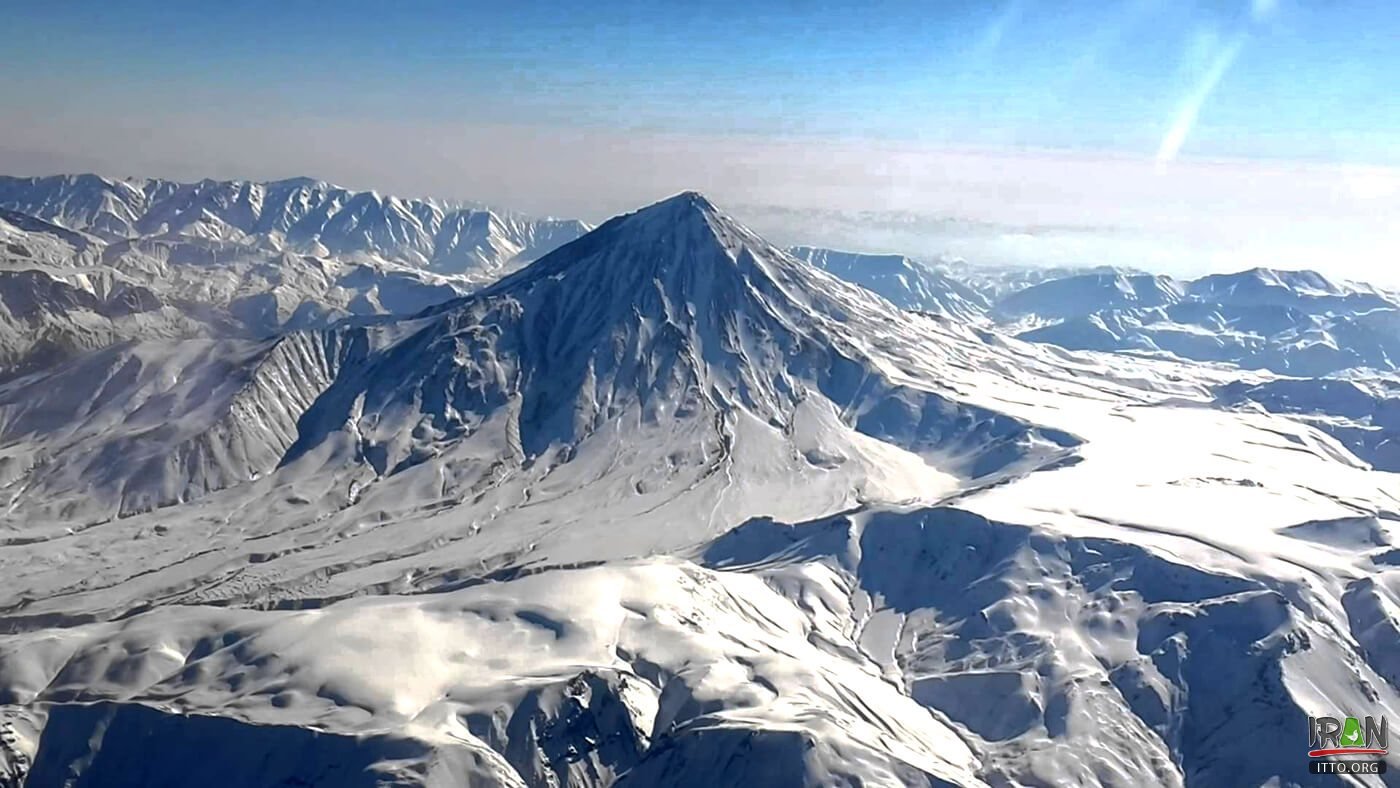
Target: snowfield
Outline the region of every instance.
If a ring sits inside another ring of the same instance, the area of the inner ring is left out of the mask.
[[[1167,357],[1078,351],[1016,339],[991,327],[992,299],[969,287],[947,291],[899,257],[866,284],[914,288],[904,306],[831,274],[855,259],[806,248],[800,259],[765,242],[694,192],[616,218],[482,288],[414,313],[367,316],[256,339],[147,337],[94,350],[0,384],[0,786],[107,785],[662,785],[1251,786],[1397,784],[1395,775],[1344,778],[1307,773],[1308,715],[1400,717],[1400,475],[1384,470],[1395,392],[1382,370],[1319,381]],[[1016,290],[1016,315],[1179,307],[1193,290],[1161,278],[1097,274],[1098,280]],[[1334,307],[1381,294],[1277,276],[1193,285],[1215,297],[1255,303],[1284,286]],[[64,218],[92,207],[53,199],[43,204]]]

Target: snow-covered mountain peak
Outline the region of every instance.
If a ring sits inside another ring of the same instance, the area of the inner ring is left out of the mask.
[[[767,243],[727,215],[698,192],[684,192],[633,212],[614,218],[580,240],[556,250],[528,268],[488,288],[490,293],[517,292],[546,283],[566,283],[568,300],[587,293],[581,305],[593,310],[603,302],[628,302],[643,315],[676,319],[673,308],[688,306],[687,323],[708,308],[730,313],[741,307],[743,292],[756,285],[772,291],[781,281],[818,275],[813,270]]]
[[[721,240],[738,236],[744,232],[738,224],[724,214],[700,192],[687,191],[659,201],[630,213],[621,215],[605,223],[600,229],[609,229],[620,237],[625,234],[642,243],[667,242],[671,240],[692,239]]]
[[[1360,309],[1391,305],[1380,291],[1369,285],[1334,281],[1314,270],[1287,270],[1257,267],[1240,272],[1208,275],[1189,284],[1190,292],[1197,297],[1231,302],[1304,304],[1313,307],[1330,308],[1339,307]]]
[[[279,187],[286,188],[337,188],[324,181],[308,176],[294,176],[287,178],[281,179],[269,182],[266,185],[270,188],[275,188]]]
[[[681,215],[688,212],[715,215],[721,213],[704,194],[696,190],[685,190],[629,213],[616,217],[621,219],[644,216],[656,217],[664,215]]]
[[[300,421],[300,434],[283,465],[318,463],[330,445],[354,442],[379,476],[388,477],[429,457],[459,453],[496,430],[521,468],[572,467],[578,474],[624,462],[651,469],[622,484],[624,490],[700,489],[743,446],[754,488],[792,474],[804,484],[837,476],[852,481],[829,506],[842,509],[861,497],[901,500],[945,493],[963,476],[977,478],[1060,454],[1076,442],[1071,436],[948,397],[934,375],[912,382],[914,366],[940,367],[948,350],[936,322],[919,319],[927,334],[909,325],[910,316],[872,293],[822,272],[767,243],[697,194],[685,193],[616,219],[494,284],[395,328],[384,324],[368,344],[378,348],[339,377]],[[625,425],[649,435],[649,448],[614,445]],[[735,514],[754,513],[737,497]]]

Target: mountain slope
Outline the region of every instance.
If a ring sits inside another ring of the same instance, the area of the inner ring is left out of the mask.
[[[0,209],[0,242],[3,246],[3,254],[0,259],[31,265],[39,264],[62,265],[78,261],[87,261],[89,253],[98,245],[93,238],[20,212]]]
[[[1356,647],[1350,637],[1368,640],[1366,607],[1394,610],[1394,587],[1345,579],[1350,570],[1319,566],[1264,569],[1269,560],[1233,562],[1223,553],[1191,561],[1125,540],[1126,532],[1093,536],[995,521],[958,509],[874,510],[794,526],[765,520],[741,526],[710,545],[703,556],[710,565],[766,576],[795,600],[814,592],[812,563],[835,570],[849,596],[855,640],[909,696],[949,718],[983,758],[981,777],[992,784],[1175,785],[1307,784],[1302,747],[1240,748],[1221,726],[1282,734],[1306,729],[1306,716],[1332,704],[1390,715],[1400,711],[1400,700],[1388,658]],[[1337,535],[1363,522],[1326,522]],[[1301,539],[1288,546],[1294,557],[1312,552]],[[1400,643],[1387,633],[1385,648]]]
[[[1280,379],[1259,383],[1235,382],[1222,387],[1219,392],[1220,402],[1230,406],[1259,406],[1271,412],[1289,414],[1328,433],[1378,470],[1400,472],[1400,381],[1393,377],[1353,374],[1342,376],[1306,379]]]
[[[135,225],[142,214],[148,199],[145,189],[149,186],[153,192],[160,190],[159,182],[130,182],[102,178],[91,174],[25,178],[0,176],[0,206],[45,220],[72,230],[84,230],[103,237],[126,237],[136,234]]]
[[[322,334],[291,334],[266,343],[214,342],[151,343],[110,348],[0,389],[0,443],[7,451],[0,457],[11,516],[18,511],[25,520],[79,521],[94,511],[120,516],[187,501],[205,493],[256,478],[274,469],[296,436],[297,418],[328,385],[342,361],[355,353],[353,332],[329,332]]]
[[[1061,319],[1081,316],[1104,310],[1128,307],[1159,307],[1179,302],[1185,295],[1182,285],[1168,276],[1109,274],[1085,274],[1047,281],[1007,295],[996,302],[995,309],[1000,316],[1011,318],[1031,315],[1052,319]]]
[[[923,311],[963,320],[975,320],[984,316],[990,304],[980,293],[941,272],[900,255],[873,255],[798,246],[789,250],[794,256],[845,280],[866,288],[904,309]]]
[[[99,295],[80,277],[76,284],[52,276],[41,269],[0,270],[0,380],[37,370],[87,351],[138,338],[189,338],[208,333],[209,327],[163,301],[154,291],[138,285],[118,285]]]

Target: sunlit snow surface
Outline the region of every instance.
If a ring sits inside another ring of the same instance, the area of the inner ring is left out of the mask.
[[[478,293],[409,320],[351,324],[259,342],[150,343],[112,348],[0,387],[0,610],[0,775],[30,774],[30,785],[260,784],[601,785],[1288,785],[1326,782],[1306,773],[1307,714],[1400,717],[1400,476],[1373,470],[1334,438],[1299,420],[1217,404],[1221,386],[1267,384],[1268,375],[1033,345],[945,318],[907,313],[770,246],[691,193],[615,220]]]

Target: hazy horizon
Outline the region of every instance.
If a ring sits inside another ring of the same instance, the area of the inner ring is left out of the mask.
[[[176,9],[140,2],[113,9],[85,3],[11,11],[14,45],[0,55],[10,79],[0,86],[0,172],[22,175],[93,171],[115,176],[272,179],[303,175],[393,194],[473,200],[530,213],[601,219],[685,189],[699,189],[773,239],[994,263],[1127,265],[1181,274],[1252,267],[1313,268],[1348,278],[1394,281],[1400,187],[1400,106],[1381,100],[1398,57],[1384,46],[1400,29],[1384,3],[1264,0],[1176,3],[1142,0],[1103,4],[877,2],[859,17],[770,1],[691,8],[610,0],[584,11],[524,2],[510,9],[462,4],[260,6],[257,14],[198,3]]]

